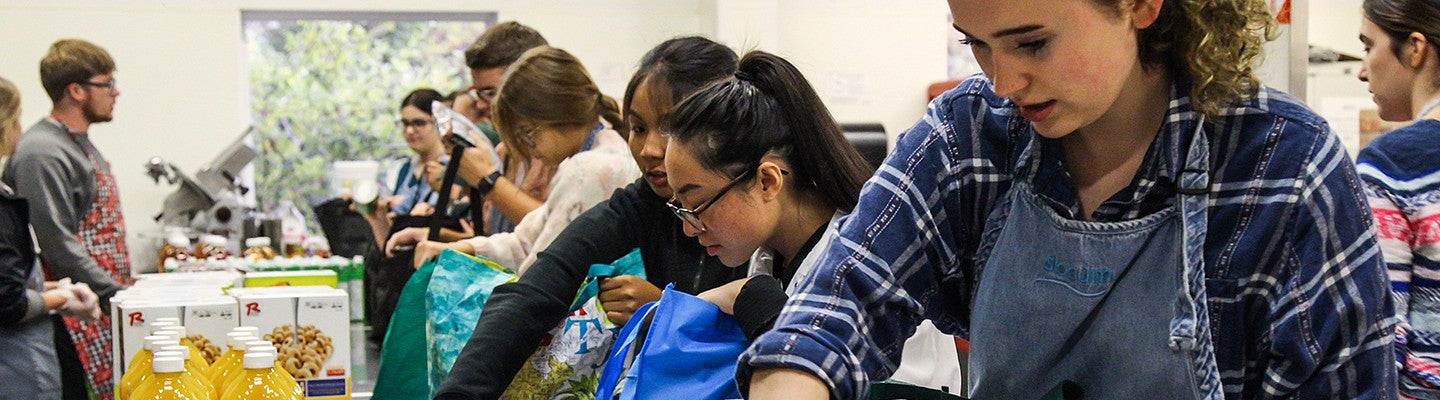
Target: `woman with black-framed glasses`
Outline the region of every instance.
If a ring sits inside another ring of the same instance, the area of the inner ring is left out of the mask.
[[[847,140],[807,80],[788,61],[767,53],[754,51],[743,58],[734,77],[701,90],[678,105],[669,122],[672,134],[665,161],[675,193],[668,207],[684,223],[686,234],[697,238],[708,253],[732,268],[748,264],[752,276],[699,294],[735,317],[750,340],[770,330],[790,294],[804,281],[833,232],[830,226],[855,208],[863,184],[873,169]],[[959,362],[952,338],[927,325],[922,327],[907,342],[909,350],[894,379],[935,389],[960,388]]]

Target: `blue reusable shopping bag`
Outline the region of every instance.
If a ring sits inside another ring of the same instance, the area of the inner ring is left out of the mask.
[[[748,345],[747,339],[733,316],[724,313],[716,306],[695,296],[674,290],[672,285],[667,285],[662,297],[644,317],[632,318],[622,331],[602,375],[597,399],[660,399],[715,400],[742,398],[734,380],[736,361]],[[616,388],[620,388],[618,396],[613,396]]]

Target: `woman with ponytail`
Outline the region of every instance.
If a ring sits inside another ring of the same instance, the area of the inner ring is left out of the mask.
[[[523,273],[535,259],[537,251],[542,250],[578,216],[639,176],[639,171],[629,160],[625,137],[628,129],[614,100],[602,94],[578,59],[562,49],[542,46],[527,51],[507,71],[492,110],[492,117],[506,147],[522,159],[538,158],[546,165],[557,166],[551,192],[544,202],[519,221],[514,232],[499,233],[448,243],[424,241],[417,245],[414,265],[419,266],[448,248],[468,254],[484,256],[500,264]],[[497,196],[496,190],[519,190],[515,185],[496,186],[501,174],[488,155],[472,149],[465,152],[458,177],[469,183],[472,197],[491,199],[508,198],[514,196]],[[424,230],[412,228],[392,236],[387,245],[387,252],[400,245],[408,245],[423,237]],[[503,209],[507,204],[495,204]]]
[[[1373,140],[1358,154],[1357,163],[1370,205],[1376,217],[1378,241],[1388,268],[1396,305],[1397,327],[1396,350],[1400,363],[1399,389],[1404,398],[1440,399],[1440,323],[1440,276],[1440,255],[1435,252],[1440,239],[1433,233],[1440,200],[1440,171],[1440,147],[1436,146],[1440,128],[1440,48],[1440,2],[1433,0],[1364,0],[1360,37],[1366,54],[1358,79],[1367,82],[1382,119],[1389,121],[1416,121]]]
[[[742,58],[735,76],[702,89],[679,104],[670,119],[671,141],[664,161],[675,193],[670,208],[684,224],[686,234],[697,238],[706,251],[731,267],[749,266],[751,276],[698,295],[734,315],[745,333],[751,339],[769,330],[789,295],[811,270],[835,221],[854,210],[862,185],[874,170],[845,138],[842,131],[804,76],[788,60],[757,50]],[[959,364],[953,338],[926,324],[906,342],[911,347],[894,379],[937,389],[961,387]]]
[[[750,399],[866,398],[869,381],[888,378],[898,366],[905,339],[923,319],[971,342],[969,398],[1038,399],[1057,389],[1095,399],[1392,399],[1396,397],[1393,308],[1385,270],[1355,168],[1327,123],[1295,98],[1258,84],[1253,65],[1276,26],[1262,0],[949,0],[955,28],[964,35],[983,71],[931,102],[924,118],[902,135],[886,161],[865,184],[852,213],[838,222],[838,231],[769,331],[761,335],[741,358],[736,379]]]
[[[536,353],[540,338],[564,319],[592,264],[611,263],[638,247],[645,269],[645,278],[629,275],[612,277],[601,281],[598,297],[609,321],[624,325],[641,305],[658,299],[664,286],[673,284],[676,291],[697,294],[743,277],[746,270],[727,268],[683,232],[682,222],[674,218],[666,205],[672,191],[664,164],[667,141],[662,117],[671,113],[675,103],[708,83],[730,77],[735,71],[738,56],[730,49],[706,38],[691,36],[666,40],[644,55],[624,94],[624,118],[631,131],[628,139],[633,162],[645,174],[573,220],[546,249],[538,252],[528,270],[513,283],[496,288],[472,335],[442,386],[435,394],[435,399],[499,399],[528,359]],[[505,122],[505,111],[497,111],[497,117]]]

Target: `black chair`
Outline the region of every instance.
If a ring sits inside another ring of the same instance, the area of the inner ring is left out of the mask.
[[[854,123],[840,124],[846,138],[871,165],[875,170],[883,163],[888,154],[888,139],[884,127],[879,123]]]
[[[311,206],[324,234],[330,244],[332,254],[349,258],[359,255],[364,256],[372,245],[373,239],[370,226],[364,217],[354,211],[349,210],[349,203],[342,199],[336,198]]]

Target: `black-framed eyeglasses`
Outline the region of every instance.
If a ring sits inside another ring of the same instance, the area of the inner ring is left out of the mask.
[[[691,226],[701,232],[707,232],[706,228],[699,218],[699,214],[707,209],[721,198],[740,182],[746,179],[755,172],[755,168],[751,168],[745,172],[735,177],[718,191],[714,196],[696,206],[693,210],[681,207],[676,197],[672,197],[667,203],[667,205],[674,215],[678,218]]]
[[[397,122],[399,126],[403,129],[410,128],[422,128],[435,122],[431,119],[418,118],[420,119],[402,119]]]
[[[79,84],[87,86],[98,87],[105,88],[112,92],[118,90],[117,80],[112,78],[109,82],[96,82],[84,81],[76,82]]]
[[[477,101],[481,100],[482,98],[486,101],[492,101],[499,91],[494,88],[479,89],[471,88],[465,93]]]

